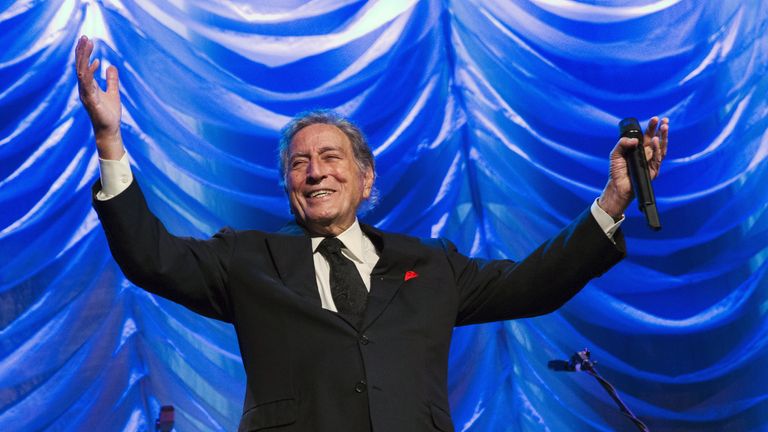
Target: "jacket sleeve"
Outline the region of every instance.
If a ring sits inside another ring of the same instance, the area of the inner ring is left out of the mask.
[[[98,180],[93,188],[93,205],[102,224],[112,255],[128,279],[138,286],[182,305],[200,314],[231,323],[231,307],[227,289],[227,274],[236,239],[234,231],[225,228],[208,240],[172,236],[149,209],[135,178],[131,185],[119,195],[102,202],[94,197],[100,186]]]
[[[559,308],[584,287],[588,281],[603,274],[625,256],[625,245],[622,231],[617,231],[614,236],[615,243],[608,238],[588,210],[587,210],[557,235],[540,246],[522,261],[472,259],[458,253],[454,245],[443,240],[443,246],[453,271],[459,294],[459,306],[456,325],[465,325],[543,315]]]

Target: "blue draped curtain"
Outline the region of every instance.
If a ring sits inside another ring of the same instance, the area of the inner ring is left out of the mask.
[[[768,73],[768,2],[732,0],[379,0],[163,1],[4,0],[0,8],[0,431],[151,431],[161,404],[175,405],[178,431],[236,430],[242,404],[244,376],[233,329],[140,290],[127,281],[113,261],[89,200],[98,169],[90,123],[78,100],[73,66],[75,41],[83,33],[97,39],[96,57],[120,69],[124,137],[133,170],[157,216],[177,235],[208,236],[222,226],[274,230],[291,217],[275,169],[277,131],[296,112],[316,107],[333,107],[362,125],[376,153],[381,203],[366,219],[381,228],[422,236],[445,236],[472,256],[520,259],[591,204],[607,181],[608,159],[621,117],[669,116],[672,124],[669,153],[655,186],[664,230],[653,233],[633,205],[624,224],[629,256],[559,311],[544,317],[456,329],[452,348],[449,388],[456,431],[604,431],[633,429],[597,384],[585,374],[553,374],[545,363],[589,346],[602,372],[653,431],[768,431],[768,214]]]

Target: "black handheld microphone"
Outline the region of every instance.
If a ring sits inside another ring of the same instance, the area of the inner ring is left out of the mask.
[[[650,228],[656,231],[660,230],[661,226],[655,200],[654,192],[652,186],[647,162],[644,149],[644,138],[642,129],[637,119],[629,117],[619,121],[620,137],[634,138],[638,140],[638,145],[627,153],[626,159],[633,190],[636,196],[640,210],[645,214],[647,222]]]

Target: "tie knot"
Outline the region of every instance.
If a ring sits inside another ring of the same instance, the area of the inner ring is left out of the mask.
[[[329,237],[322,240],[318,247],[318,251],[324,256],[328,253],[335,254],[339,254],[344,245],[338,238],[333,237]]]

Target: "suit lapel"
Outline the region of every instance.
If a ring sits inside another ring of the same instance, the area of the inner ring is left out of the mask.
[[[321,302],[316,281],[312,252],[311,239],[298,224],[293,223],[287,225],[277,233],[267,237],[268,246],[278,272],[279,276],[285,285],[296,292],[301,296],[311,301],[321,308]]]
[[[380,231],[365,224],[361,224],[362,231],[369,237],[376,247],[379,254],[379,260],[371,273],[371,287],[367,305],[362,324],[362,330],[368,328],[384,311],[388,307],[403,284],[406,271],[412,270],[418,256],[413,255],[417,245],[413,244],[398,236],[385,235]]]
[[[366,310],[361,324],[356,317],[340,314],[335,314],[357,330],[364,330],[374,323],[390,304],[404,283],[405,272],[413,269],[418,257],[412,253],[418,248],[418,243],[399,236],[387,235],[369,225],[361,224],[362,230],[374,244],[379,254],[379,260],[371,273],[371,287]],[[267,237],[268,246],[279,275],[284,284],[302,297],[315,303],[318,307],[322,307],[317,286],[310,238],[299,225],[294,223],[287,225],[277,233]]]

